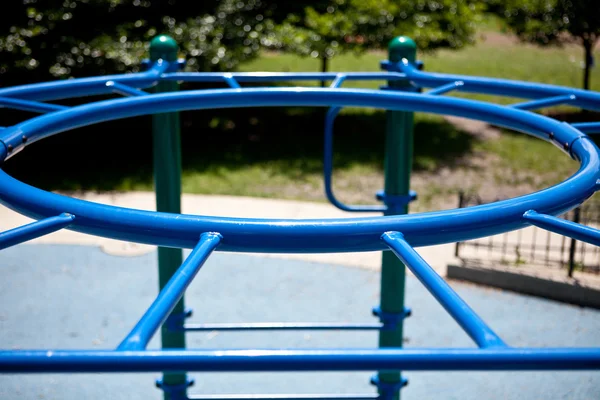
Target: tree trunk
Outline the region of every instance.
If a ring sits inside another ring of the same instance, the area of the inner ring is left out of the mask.
[[[328,61],[329,61],[327,57],[322,57],[321,60],[321,71],[322,73],[326,73],[328,70]],[[326,82],[327,81],[323,80],[321,82],[321,87],[325,87],[326,86]]]
[[[590,87],[590,73],[592,65],[593,56],[592,49],[593,51],[594,42],[588,39],[583,41],[583,43],[585,54],[585,64],[583,82],[583,88],[588,91]]]

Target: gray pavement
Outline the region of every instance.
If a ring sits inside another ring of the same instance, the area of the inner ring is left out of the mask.
[[[20,245],[3,251],[0,263],[3,273],[0,283],[0,348],[56,348],[69,349],[82,348],[107,349],[115,347],[157,294],[157,269],[155,252],[129,257],[108,255],[96,246],[38,244]],[[195,310],[193,321],[218,322],[267,321],[328,321],[373,322],[369,309],[378,303],[379,273],[374,270],[298,260],[268,258],[216,252],[209,260],[187,292],[187,304]],[[453,287],[510,345],[545,347],[570,346],[600,346],[600,311],[576,307],[536,298],[453,282]],[[600,399],[600,372],[559,372],[425,373],[409,372],[410,385],[403,390],[403,399]],[[114,375],[0,375],[0,399],[160,399],[160,392],[152,386],[156,374]],[[196,386],[190,392],[203,393],[334,393],[371,392],[368,373],[268,373],[239,374],[195,374]],[[372,332],[304,332],[278,333],[193,333],[188,335],[188,346],[195,348],[377,347],[377,334]],[[472,343],[415,278],[410,275],[407,280],[407,305],[413,308],[413,316],[406,321],[406,347],[473,347]],[[150,347],[158,347],[155,339]]]

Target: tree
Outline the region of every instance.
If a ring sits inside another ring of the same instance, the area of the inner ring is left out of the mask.
[[[508,25],[521,40],[541,45],[558,45],[575,42],[581,45],[584,50],[584,61],[583,88],[587,90],[590,86],[590,71],[593,64],[593,50],[600,36],[600,6],[597,0],[507,0],[503,15],[506,19]]]
[[[310,56],[321,60],[321,72],[328,70],[328,61],[335,55],[351,51],[359,53],[368,49],[377,49],[386,48],[387,44],[394,36],[409,35],[414,39],[421,50],[431,50],[443,47],[458,48],[474,42],[473,36],[475,32],[474,20],[481,7],[476,0],[429,0],[335,0],[331,1],[315,1],[305,7],[303,12],[288,16],[276,30],[281,48],[305,56]]]
[[[38,81],[75,76],[104,74],[138,69],[141,59],[147,56],[147,45],[154,35],[164,33],[171,35],[178,41],[188,61],[188,70],[215,70],[232,69],[241,62],[256,56],[263,41],[269,44],[269,33],[274,27],[268,16],[274,6],[257,0],[196,1],[174,0],[167,1],[151,0],[16,0],[0,14],[0,72],[3,84]]]

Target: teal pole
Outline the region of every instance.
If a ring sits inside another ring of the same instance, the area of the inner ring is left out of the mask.
[[[386,135],[385,144],[385,162],[384,171],[386,196],[409,196],[413,151],[413,112],[387,111]],[[383,251],[382,258],[380,307],[381,313],[404,314],[405,282],[406,268],[391,251]],[[408,37],[400,36],[390,41],[388,48],[389,54],[388,58],[390,62],[399,62],[404,58],[413,63],[416,58],[416,43]],[[398,348],[403,346],[403,322],[401,318],[394,329],[380,331],[379,340],[379,348],[393,347]],[[402,380],[400,371],[380,371],[378,378],[380,385],[379,393],[383,394],[382,386],[399,385]],[[385,215],[407,214],[409,205],[394,206],[388,203],[388,210]],[[406,81],[390,81],[387,86],[393,90],[406,90],[410,89],[410,83]],[[400,400],[399,387],[393,394],[385,393],[388,399]]]
[[[181,153],[179,112],[163,113],[153,115],[153,161],[157,211],[175,213],[181,213]],[[162,290],[175,271],[179,268],[183,261],[182,249],[158,247],[159,288]],[[161,60],[169,62],[177,62],[178,46],[175,40],[165,35],[161,35],[154,38],[150,44],[150,59],[152,63]],[[185,398],[186,394],[187,377],[185,373],[164,373],[161,385],[167,389],[163,392],[165,400],[172,400],[176,398]],[[163,325],[161,330],[162,348],[186,348],[184,332],[171,332]],[[160,81],[155,87],[155,93],[178,91],[178,83],[174,81]],[[170,315],[184,315],[184,298],[182,297]],[[177,387],[175,391],[167,388]]]

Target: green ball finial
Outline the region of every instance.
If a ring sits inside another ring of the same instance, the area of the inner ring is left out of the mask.
[[[389,42],[388,49],[389,57],[388,55],[388,60],[392,62],[398,62],[405,58],[411,62],[416,62],[416,54],[417,46],[415,42],[410,38],[406,36],[398,36],[393,39]]]
[[[154,38],[153,38],[150,44],[150,58],[152,61],[156,61],[160,59],[171,62],[177,60],[178,52],[178,45],[176,41],[169,36],[165,35],[160,35]]]

